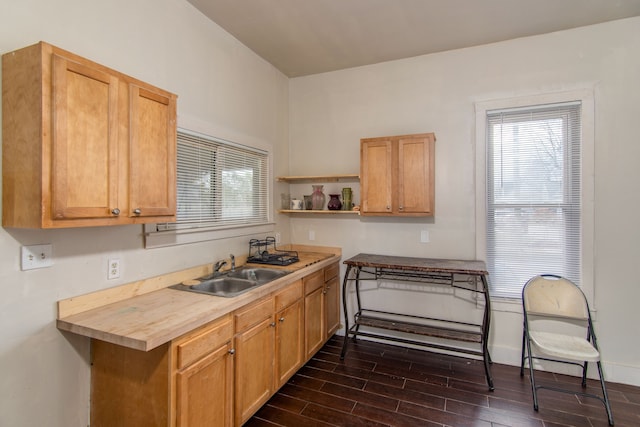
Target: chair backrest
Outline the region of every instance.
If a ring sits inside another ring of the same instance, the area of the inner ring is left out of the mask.
[[[589,306],[583,293],[574,283],[567,279],[558,276],[548,275],[540,275],[534,277],[527,282],[523,289],[523,305],[526,313],[531,315],[559,317],[572,319],[587,320],[589,317]]]

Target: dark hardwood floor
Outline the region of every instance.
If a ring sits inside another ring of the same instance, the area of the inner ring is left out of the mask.
[[[345,361],[339,359],[343,337],[335,336],[245,425],[250,427],[267,426],[471,426],[525,426],[546,427],[569,426],[608,426],[604,407],[600,401],[544,390],[539,392],[540,409],[534,412],[528,375],[521,379],[518,367],[494,363],[491,368],[496,390],[489,393],[485,380],[482,362],[469,359],[359,340],[355,344],[351,339]],[[640,426],[640,388],[614,383],[607,383],[616,426]],[[576,384],[576,390],[580,389],[578,378],[541,372],[535,376],[538,381]],[[590,380],[587,388],[599,391],[599,382]]]

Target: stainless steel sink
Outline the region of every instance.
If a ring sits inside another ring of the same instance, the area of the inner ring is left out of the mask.
[[[290,273],[290,271],[265,268],[255,268],[247,267],[237,269],[233,272],[223,273],[213,278],[206,277],[199,279],[201,282],[197,284],[179,284],[170,286],[170,288],[175,289],[224,297],[234,297],[243,293],[270,282],[278,278]]]
[[[246,267],[235,270],[237,271],[227,273],[227,277],[234,278],[238,278],[250,280],[255,281],[261,284],[269,282],[285,275],[289,273],[288,271],[265,268],[258,268]]]
[[[259,286],[258,282],[249,280],[231,277],[221,277],[204,281],[196,285],[192,285],[188,286],[190,290],[203,293],[226,297],[231,297],[235,296]]]

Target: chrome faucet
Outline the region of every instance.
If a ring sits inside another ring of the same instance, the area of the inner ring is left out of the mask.
[[[227,264],[226,260],[221,260],[214,263],[213,274],[214,275],[219,272],[219,271],[223,266]]]
[[[235,270],[235,256],[232,254],[230,254],[231,266],[231,272],[234,272]]]

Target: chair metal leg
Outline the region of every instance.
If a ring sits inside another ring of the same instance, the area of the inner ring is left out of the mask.
[[[600,361],[598,361],[597,366],[600,379],[603,396],[605,408],[607,413],[608,423],[610,426],[614,426],[614,422],[613,418],[610,404],[607,392],[604,378]]]
[[[528,356],[530,376],[531,387],[532,389],[533,401],[534,411],[538,411],[539,408],[537,396],[537,390],[534,373],[532,353],[531,350],[531,345],[529,339],[526,339],[527,350]]]
[[[586,388],[587,384],[587,376],[588,362],[584,360],[583,367],[582,384],[582,388]]]
[[[520,376],[523,377],[524,375],[525,352],[525,351],[526,331],[523,330],[522,349],[521,359]]]

